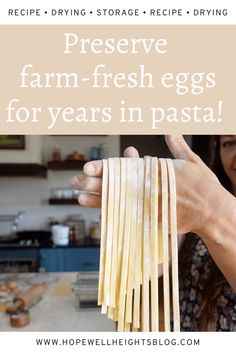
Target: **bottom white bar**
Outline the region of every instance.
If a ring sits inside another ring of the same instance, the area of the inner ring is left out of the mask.
[[[17,354],[48,353],[63,353],[67,354],[72,353],[119,353],[123,350],[127,353],[143,353],[143,351],[148,350],[148,353],[190,353],[205,354],[209,349],[215,354],[229,351],[230,353],[235,344],[235,333],[231,332],[217,333],[213,332],[209,333],[204,332],[162,333],[130,333],[86,332],[2,332],[0,335],[1,351],[8,353],[15,351]]]

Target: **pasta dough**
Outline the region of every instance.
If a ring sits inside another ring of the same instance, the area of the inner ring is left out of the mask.
[[[159,331],[159,292],[158,265],[163,263],[164,327],[165,331],[170,331],[173,318],[173,331],[179,331],[178,259],[177,223],[176,218],[176,197],[175,176],[172,159],[142,158],[113,158],[103,161],[102,206],[100,263],[98,304],[102,306],[102,313],[107,313],[108,317],[118,322],[117,327],[118,331]],[[161,209],[161,218],[157,215]],[[170,287],[170,278],[173,282]]]

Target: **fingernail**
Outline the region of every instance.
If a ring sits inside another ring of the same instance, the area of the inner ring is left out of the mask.
[[[96,168],[94,164],[90,162],[84,166],[85,172],[85,173],[90,174],[95,174],[96,172]]]
[[[83,204],[86,200],[86,199],[83,194],[84,193],[80,193],[78,197],[78,203],[82,205],[83,205]]]

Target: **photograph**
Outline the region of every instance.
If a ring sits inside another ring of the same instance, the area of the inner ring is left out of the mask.
[[[0,149],[9,149],[13,150],[17,149],[25,149],[25,139],[24,135],[1,135],[0,138]]]
[[[15,153],[16,170],[1,177],[0,229],[0,318],[2,330],[9,331],[70,331],[120,331],[232,331],[236,330],[235,313],[235,273],[232,267],[232,260],[235,256],[234,224],[233,219],[236,189],[235,169],[236,153],[236,135],[136,136],[125,135],[93,136],[79,136],[26,136],[27,145],[31,155],[24,165],[33,166],[32,161],[43,166],[47,171],[46,176],[23,176]],[[33,150],[31,146],[38,146],[38,151]],[[48,311],[52,312],[48,319]]]

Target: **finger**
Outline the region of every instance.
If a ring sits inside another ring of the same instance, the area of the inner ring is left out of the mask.
[[[182,135],[166,135],[165,138],[166,143],[174,157],[174,158],[189,161],[200,164],[201,164],[205,165],[198,155],[193,152],[184,139]]]
[[[102,165],[102,160],[95,160],[97,161],[92,161],[88,162],[85,164],[83,169],[85,174],[88,176],[95,177],[101,177],[102,175],[102,169],[103,163]]]
[[[75,189],[79,190],[80,191],[99,192],[101,192],[102,185],[102,181],[101,178],[95,177],[86,176],[82,175],[77,175],[79,176],[74,176],[71,181],[71,186]]]
[[[101,208],[101,197],[99,195],[95,195],[86,193],[81,193],[78,198],[78,201],[80,205],[91,208]]]
[[[102,175],[102,162],[101,160],[97,160],[95,161],[91,161],[85,164],[83,169],[85,174],[88,176],[95,177],[101,177]],[[133,147],[129,147],[125,149],[124,154],[125,157],[139,157],[138,151]]]
[[[131,146],[131,147],[126,148],[124,151],[124,157],[129,158],[127,157],[137,158],[139,157],[139,153],[138,152],[135,148]]]

